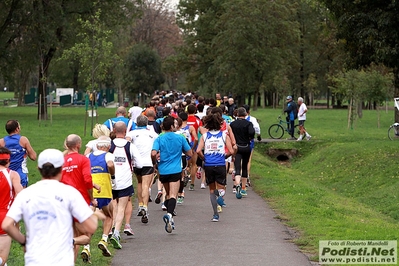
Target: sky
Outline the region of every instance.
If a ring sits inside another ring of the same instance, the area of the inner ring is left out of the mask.
[[[168,2],[173,6],[171,7],[175,7],[179,2],[179,0],[168,0]]]

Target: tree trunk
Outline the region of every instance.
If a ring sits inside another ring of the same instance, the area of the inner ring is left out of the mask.
[[[37,116],[38,120],[46,120],[48,119],[47,112],[47,103],[46,99],[47,91],[47,86],[48,68],[56,50],[56,48],[55,47],[51,47],[46,54],[42,54],[42,63],[39,67],[38,96],[38,114]]]

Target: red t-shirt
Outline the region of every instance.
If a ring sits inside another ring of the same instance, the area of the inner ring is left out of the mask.
[[[202,122],[199,118],[194,115],[188,115],[187,124],[188,125],[193,126],[195,129],[196,133],[198,133],[198,129],[201,125],[202,127]]]
[[[93,187],[91,172],[90,160],[85,156],[75,152],[64,156],[65,162],[62,171],[62,175],[61,182],[65,184],[70,185],[77,189],[81,193],[88,205],[91,203],[90,196],[88,190],[92,189]]]

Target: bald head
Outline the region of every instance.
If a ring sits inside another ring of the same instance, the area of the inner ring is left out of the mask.
[[[68,135],[65,141],[65,146],[66,146],[68,150],[79,150],[80,146],[81,146],[81,142],[82,142],[80,137],[79,136],[75,134],[70,134],[72,135]]]
[[[127,112],[125,107],[121,106],[117,108],[116,115],[119,116],[125,116]]]
[[[156,116],[155,111],[151,109],[150,109],[146,111],[146,115],[149,120],[151,121],[155,120]]]
[[[125,123],[121,121],[119,121],[115,123],[114,127],[114,131],[117,137],[122,137],[120,136],[124,137],[126,133],[127,127]]]

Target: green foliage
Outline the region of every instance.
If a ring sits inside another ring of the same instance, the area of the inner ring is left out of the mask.
[[[288,1],[273,2],[261,0],[244,1],[240,0],[232,1],[180,1],[179,10],[179,22],[184,31],[185,45],[180,51],[186,56],[181,59],[192,64],[182,64],[183,68],[189,73],[188,80],[194,86],[206,89],[211,88],[218,91],[227,91],[238,93],[258,92],[262,84],[275,75],[277,70],[285,68],[286,61],[293,57],[288,45],[294,43],[298,38],[297,26],[294,20],[294,6]]]
[[[295,142],[291,141],[262,144],[256,143],[251,170],[251,181],[255,190],[268,201],[282,221],[298,231],[299,235],[294,241],[302,250],[317,255],[318,241],[326,239],[397,239],[399,212],[398,193],[399,178],[396,168],[398,158],[396,145],[387,138],[387,130],[392,121],[393,103],[388,103],[389,112],[381,112],[381,128],[377,128],[377,119],[374,111],[365,111],[363,118],[359,120],[355,130],[346,129],[346,110],[336,110],[308,109],[306,128],[313,137],[310,141]],[[87,135],[83,137],[85,115],[84,108],[75,108],[61,107],[53,108],[53,119],[52,124],[48,121],[39,122],[31,118],[34,107],[8,108],[1,108],[3,121],[16,118],[21,122],[22,134],[29,138],[35,151],[39,153],[47,148],[63,149],[63,141],[68,134],[75,133],[80,135],[84,144],[92,139],[88,125]],[[281,113],[281,108],[276,109],[262,109],[250,113],[259,120],[263,138],[267,138],[267,129]],[[287,164],[278,163],[275,158],[268,157],[266,153],[269,148],[297,149],[300,154]],[[100,227],[92,239],[92,249],[93,265],[107,266],[112,258],[105,258],[95,246],[102,235]],[[9,265],[23,265],[23,253],[20,246],[14,243],[11,251]],[[41,179],[34,162],[28,160],[30,185]],[[98,122],[103,123],[107,118],[115,116],[115,108],[100,108]],[[76,265],[84,265],[79,258]],[[115,250],[110,246],[111,252],[115,255]]]
[[[72,47],[63,51],[61,59],[67,61],[71,60],[72,62],[77,61],[80,63],[80,75],[84,77],[86,87],[91,90],[98,89],[98,85],[105,80],[108,68],[110,67],[113,61],[118,59],[116,55],[112,53],[113,48],[113,44],[110,39],[111,31],[105,28],[105,23],[100,20],[101,12],[99,8],[94,15],[86,20],[79,18],[78,22],[81,26],[82,30],[77,36],[79,41]]]
[[[396,168],[398,158],[396,145],[387,138],[387,130],[392,121],[393,104],[389,103],[389,112],[381,112],[382,128],[377,127],[375,112],[367,110],[358,122],[355,130],[346,129],[345,122],[346,110],[328,110],[309,109],[307,118],[306,127],[312,137],[311,141],[293,142],[271,142],[267,144],[257,144],[251,168],[251,180],[256,191],[262,195],[277,212],[278,218],[299,232],[299,237],[293,241],[304,251],[314,255],[313,258],[317,260],[318,240],[341,239],[352,239],[356,240],[373,239],[397,240],[399,212],[398,193],[399,178]],[[266,153],[269,148],[294,149],[299,150],[299,155],[287,163],[280,163],[274,158],[267,157]],[[267,137],[267,129],[281,111],[268,109],[251,113],[260,120],[263,138]]]
[[[130,52],[127,56],[124,67],[125,73],[125,82],[130,92],[135,93],[144,92],[150,94],[159,89],[161,84],[165,81],[164,77],[162,73],[161,61],[159,55],[153,50],[144,44],[136,44],[131,48]]]

